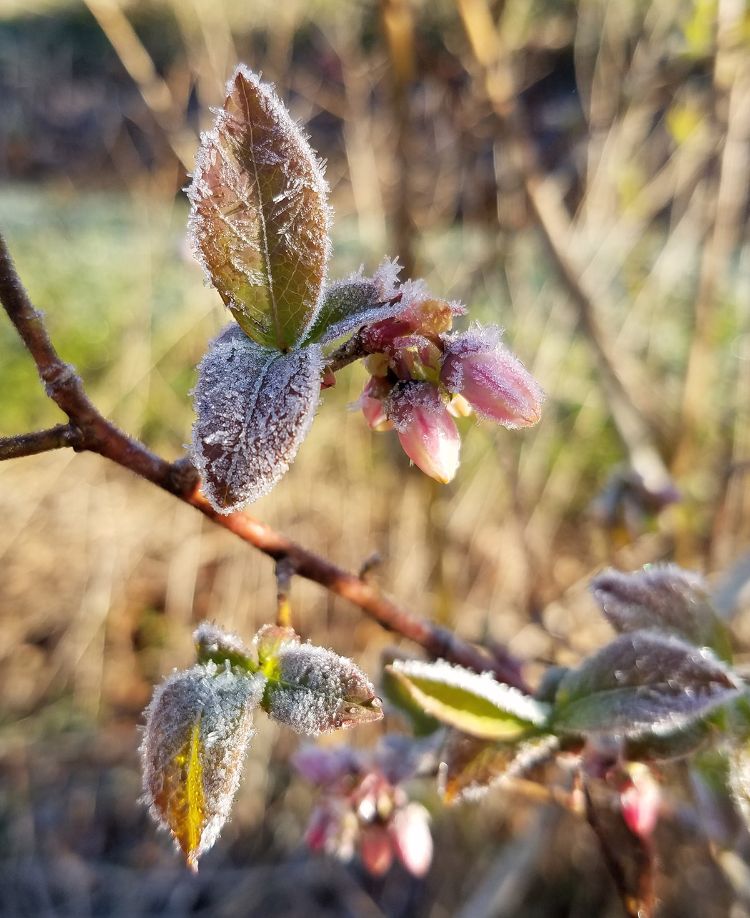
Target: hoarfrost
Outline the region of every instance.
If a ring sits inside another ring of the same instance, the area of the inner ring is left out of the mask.
[[[239,67],[228,83],[224,108],[218,110],[214,129],[202,135],[192,181],[187,191],[191,206],[189,233],[192,249],[208,277],[246,332],[260,343],[285,350],[299,343],[318,306],[330,253],[331,211],[327,202],[328,190],[322,164],[272,88],[244,66]]]
[[[383,402],[386,415],[398,432],[405,432],[414,421],[415,413],[418,409],[439,418],[447,410],[436,387],[429,382],[408,382],[395,385]]]
[[[329,650],[309,644],[284,646],[278,656],[278,682],[271,681],[266,692],[266,709],[270,716],[301,734],[314,735],[381,719],[382,708],[370,681],[352,661]]]
[[[193,867],[199,857],[213,845],[230,812],[232,801],[240,781],[243,761],[253,733],[253,714],[260,702],[265,682],[265,676],[242,674],[208,663],[169,676],[155,691],[152,701],[145,711],[146,725],[140,750],[143,772],[144,800],[156,822],[171,833]],[[197,730],[197,769],[186,751]],[[197,820],[197,836],[185,826],[192,820]],[[191,782],[199,782],[198,787],[187,785]]]
[[[313,345],[285,354],[259,347],[233,322],[214,340],[199,367],[199,376],[194,395],[197,418],[193,431],[193,459],[202,476],[205,494],[219,513],[230,513],[265,495],[287,471],[310,427],[319,400],[322,354],[319,346]]]

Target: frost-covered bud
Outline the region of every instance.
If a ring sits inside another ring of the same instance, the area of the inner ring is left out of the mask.
[[[474,325],[468,332],[442,337],[446,350],[441,375],[442,382],[450,392],[461,394],[479,414],[511,428],[526,427],[537,423],[541,415],[543,392],[535,380],[518,359],[500,341],[500,328]]]
[[[429,824],[429,814],[425,807],[418,803],[412,802],[396,810],[389,825],[389,829],[397,856],[408,872],[417,877],[423,877],[428,871],[432,861],[433,851],[433,842]]]
[[[383,401],[391,387],[385,380],[379,377],[373,377],[367,383],[357,404],[361,410],[369,427],[376,431],[386,431],[393,428],[393,423],[386,417]]]
[[[232,801],[240,780],[242,765],[253,731],[253,713],[260,701],[266,680],[262,675],[241,674],[210,662],[170,676],[156,690],[152,701],[145,713],[146,723],[141,752],[145,800],[155,821],[170,832],[193,870],[197,869],[198,858],[212,846],[229,814]]]
[[[271,717],[300,733],[314,735],[382,719],[382,707],[369,680],[352,661],[329,650],[309,644],[291,644],[282,647],[276,660],[275,675],[270,678],[263,705]]]
[[[460,438],[456,425],[442,401],[436,388],[429,383],[415,382],[395,387],[385,403],[386,414],[396,428],[402,447],[411,460],[427,475],[442,483],[448,483],[453,479],[459,466]]]
[[[627,781],[620,794],[622,816],[629,829],[635,834],[643,838],[647,838],[651,836],[658,822],[661,799],[660,788],[648,767],[640,763],[632,763],[627,768],[628,774]]]
[[[370,324],[362,330],[360,336],[364,346],[369,352],[382,352],[392,347],[395,340],[402,337],[417,334],[437,339],[439,335],[450,330],[454,316],[464,314],[464,307],[432,296],[422,281],[408,281],[400,285],[398,291],[401,296],[398,313],[384,320]]]

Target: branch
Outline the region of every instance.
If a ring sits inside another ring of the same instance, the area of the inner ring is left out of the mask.
[[[0,437],[0,461],[8,459],[23,457],[66,447],[79,448],[81,436],[79,430],[73,425],[69,423],[57,425],[51,428],[35,432],[9,437]]]
[[[171,463],[153,453],[142,444],[130,438],[100,414],[86,394],[82,383],[74,369],[59,357],[49,337],[42,313],[35,310],[15,269],[4,239],[0,233],[0,301],[33,358],[48,395],[67,415],[71,423],[38,433],[0,441],[0,459],[10,458],[12,447],[8,446],[4,455],[1,446],[21,440],[38,448],[18,451],[13,455],[25,455],[66,445],[97,453],[153,483],[194,507],[208,518],[275,560],[284,562],[295,574],[318,583],[329,591],[352,602],[383,627],[420,645],[433,657],[441,657],[479,672],[490,671],[500,680],[528,692],[519,662],[508,654],[491,656],[479,647],[464,641],[449,630],[408,612],[386,597],[370,582],[337,566],[302,547],[258,520],[244,513],[221,515],[214,510],[200,491],[199,475],[186,457]],[[71,437],[70,443],[58,442],[65,437]]]

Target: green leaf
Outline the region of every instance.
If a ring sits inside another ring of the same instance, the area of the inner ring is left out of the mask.
[[[426,713],[451,726],[478,738],[510,741],[519,739],[536,731],[546,723],[548,707],[508,685],[496,682],[489,673],[480,675],[458,666],[454,666],[442,661],[427,663],[419,661],[396,661],[388,668],[395,678],[400,681],[410,696]]]
[[[389,667],[385,665],[381,679],[381,686],[384,697],[397,711],[405,716],[412,729],[415,737],[429,736],[442,726],[439,720],[425,712],[422,706],[415,701],[410,691],[402,679],[398,678]]]
[[[218,112],[214,129],[202,136],[192,182],[188,190],[191,206],[190,228],[193,247],[210,280],[247,335],[261,345],[286,351],[300,342],[317,309],[330,252],[330,213],[322,167],[307,141],[272,88],[242,65],[229,80],[224,108]]]
[[[558,690],[552,716],[552,725],[556,731],[577,733],[620,734],[626,737],[675,732],[698,720],[711,710],[737,697],[742,689],[740,679],[707,649],[699,649],[675,637],[637,630],[619,637],[565,676]]]

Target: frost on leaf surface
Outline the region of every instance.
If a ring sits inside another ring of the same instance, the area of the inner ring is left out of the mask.
[[[319,309],[306,340],[326,342],[332,341],[367,324],[396,316],[408,308],[403,291],[398,288],[398,275],[401,269],[396,260],[384,259],[372,278],[363,276],[362,269],[346,278],[331,284],[324,292]]]
[[[329,650],[309,644],[296,644],[288,643],[281,646],[275,661],[275,673],[270,676],[263,705],[271,717],[300,733],[314,735],[382,719],[382,707],[369,680],[352,661]]]
[[[213,845],[229,814],[232,801],[239,783],[243,761],[253,733],[253,713],[261,698],[265,681],[264,676],[241,674],[208,663],[170,676],[156,690],[152,701],[146,711],[146,727],[141,749],[145,797],[155,821],[170,832],[192,868],[196,870],[198,858]]]
[[[710,598],[708,586],[700,575],[684,570],[673,564],[656,565],[631,573],[622,573],[613,569],[603,571],[592,582],[591,589],[605,616],[617,631],[626,633],[641,629],[652,629],[676,635],[696,644],[712,647],[724,659],[731,658],[731,647],[727,630],[714,611]]]
[[[741,681],[708,649],[700,649],[675,637],[644,631],[636,631],[619,637],[564,676],[559,686],[555,701],[554,724],[557,729],[581,733],[616,734],[630,737],[671,734],[694,722],[717,706],[737,697],[741,690]]]
[[[272,88],[242,65],[229,80],[224,108],[219,111],[213,130],[203,134],[188,195],[191,203],[190,231],[194,251],[210,280],[247,334],[259,343],[283,351],[299,343],[318,306],[330,252],[328,190],[321,165],[307,141]]]
[[[322,356],[319,347],[314,345],[286,354],[260,347],[248,338],[237,325],[231,324],[214,340],[199,367],[199,376],[194,395],[197,418],[193,430],[193,459],[202,476],[204,490],[213,507],[224,514],[234,511],[266,494],[287,471],[311,425],[319,399]]]

